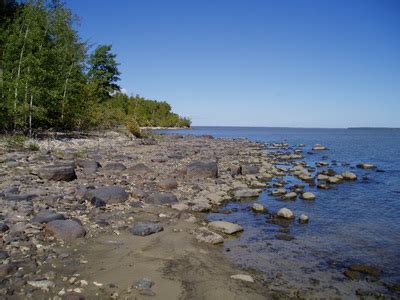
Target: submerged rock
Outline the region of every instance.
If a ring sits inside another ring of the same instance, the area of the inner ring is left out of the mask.
[[[309,222],[309,217],[306,215],[305,214],[301,214],[299,218],[299,223],[301,224],[305,224]]]
[[[252,210],[256,212],[261,213],[267,211],[267,210],[263,205],[258,203],[254,203],[252,206]]]
[[[134,235],[141,236],[146,236],[150,235],[154,233],[157,233],[164,230],[162,229],[164,229],[160,224],[152,222],[138,222],[133,225],[131,229],[131,233]]]
[[[367,169],[372,169],[376,168],[376,166],[372,164],[368,163],[362,163],[355,165],[358,167],[356,168]]]
[[[222,232],[226,234],[233,234],[238,232],[243,231],[243,229],[240,225],[229,222],[223,221],[213,221],[208,224],[208,226],[212,229]]]

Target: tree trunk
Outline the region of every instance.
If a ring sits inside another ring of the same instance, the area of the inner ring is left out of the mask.
[[[71,65],[65,81],[63,94],[62,103],[61,120],[63,123],[64,119],[64,113],[65,105],[67,90],[68,83],[70,76],[72,72],[72,70],[74,63],[71,64]]]
[[[33,99],[33,94],[30,95],[29,112],[29,135],[31,138],[32,134],[32,115]]]
[[[18,93],[19,77],[20,79],[21,71],[22,61],[26,43],[27,35],[28,37],[29,27],[26,28],[23,45],[21,49],[19,61],[15,87],[14,96],[14,118],[13,122],[14,128],[14,134],[16,130],[17,114],[17,109]]]

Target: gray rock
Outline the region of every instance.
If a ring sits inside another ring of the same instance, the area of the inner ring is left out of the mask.
[[[2,279],[6,276],[17,270],[17,265],[14,263],[6,263],[8,264],[4,264],[0,265],[0,279]]]
[[[294,218],[294,215],[292,211],[286,208],[283,208],[279,210],[277,214],[278,217],[281,217],[286,219],[290,219]]]
[[[4,197],[6,200],[11,201],[18,201],[16,202],[23,201],[31,201],[39,196],[35,195],[36,194],[5,194]]]
[[[143,163],[139,163],[129,168],[129,172],[130,171],[136,175],[140,175],[142,176],[147,175],[154,172],[153,171],[153,170],[144,164]]]
[[[47,210],[41,210],[31,221],[31,222],[36,223],[47,223],[56,220],[63,220],[65,219],[64,215]]]
[[[234,165],[236,166],[231,166],[229,169],[230,172],[232,177],[242,174],[242,169],[240,165]]]
[[[158,187],[163,190],[172,190],[177,188],[178,186],[178,184],[176,180],[172,179],[165,179],[167,180],[162,180],[158,183]]]
[[[126,170],[126,166],[124,164],[120,163],[116,162],[118,163],[110,163],[104,166],[103,169],[103,170],[108,171],[121,171]]]
[[[158,205],[173,204],[178,202],[177,198],[173,193],[167,192],[158,192],[151,194],[146,200],[147,203]]]
[[[163,227],[160,224],[152,222],[137,222],[139,223],[135,223],[131,229],[131,233],[134,235],[141,236],[147,236],[154,233],[159,233],[157,232],[163,231]]]
[[[223,221],[213,221],[208,224],[208,226],[212,229],[228,234],[233,234],[238,232],[243,231],[243,229],[240,225],[229,222]]]
[[[5,250],[0,250],[0,260],[8,258],[9,256],[8,252],[4,251]]]
[[[267,211],[267,210],[263,205],[258,203],[254,203],[252,206],[252,210],[255,212],[261,213]]]
[[[98,171],[99,168],[101,168],[101,164],[95,160],[77,160],[76,162],[78,166],[82,167],[85,174],[92,174]]]
[[[125,202],[129,198],[129,194],[122,188],[117,186],[110,186],[106,187],[100,187],[95,189],[89,190],[87,190],[84,196],[84,200],[85,199],[92,202],[93,198],[97,198],[107,203],[108,204]]]
[[[83,226],[77,222],[73,220],[55,220],[48,223],[45,228],[45,233],[52,236],[65,241],[71,241],[77,238],[84,237],[86,232]]]
[[[44,179],[56,181],[71,181],[76,179],[77,178],[74,165],[54,165],[50,166],[47,166],[40,169],[39,170],[38,174],[41,179]]]
[[[195,237],[200,242],[202,242],[215,245],[215,244],[219,244],[224,242],[224,240],[222,236],[209,230],[205,227],[200,227]]]
[[[260,190],[252,189],[239,189],[241,190],[237,190],[234,192],[234,196],[236,199],[245,198],[251,198],[258,197],[259,193],[260,195]]]
[[[307,200],[315,200],[316,197],[315,194],[314,194],[310,192],[304,192],[301,196],[302,199]]]
[[[241,167],[241,171],[242,175],[257,174],[259,172],[259,168],[257,166],[253,165],[242,165]]]
[[[218,166],[216,162],[208,161],[194,161],[188,165],[186,169],[186,173],[187,177],[196,179],[209,178],[217,178],[218,176]]]

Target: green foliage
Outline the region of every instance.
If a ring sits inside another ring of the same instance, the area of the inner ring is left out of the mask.
[[[29,143],[27,148],[28,148],[29,151],[39,151],[40,149],[39,145],[37,143],[33,142]]]
[[[6,138],[6,147],[9,149],[15,150],[19,150],[23,149],[26,141],[26,137],[22,135],[15,135]]]
[[[27,0],[18,5],[16,1],[9,0],[7,6],[0,0],[0,131],[29,133],[38,128],[45,129],[54,128],[64,130],[76,129],[80,130],[97,126],[110,127],[135,121],[140,126],[182,127],[190,125],[190,120],[179,116],[171,111],[169,103],[150,100],[137,96],[131,97],[121,93],[118,83],[120,74],[117,61],[111,45],[100,45],[89,55],[86,43],[82,42],[75,28],[77,19],[61,0]],[[131,123],[129,127],[135,128]]]
[[[141,129],[140,128],[137,122],[133,119],[128,119],[125,124],[127,128],[131,134],[138,138],[142,137]]]
[[[118,69],[118,64],[116,61],[116,55],[111,52],[112,46],[110,45],[99,45],[95,50],[90,57],[88,62],[90,66],[88,73],[89,79],[97,87],[98,97],[101,99],[108,99],[111,95],[117,91],[120,91],[120,87],[117,83],[120,79],[119,77],[120,73]]]

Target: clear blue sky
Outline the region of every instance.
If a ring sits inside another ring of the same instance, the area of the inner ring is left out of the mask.
[[[281,126],[316,127],[381,126],[400,127],[400,0],[245,0],[199,0],[195,1],[151,0],[130,1],[126,0],[67,0],[67,4],[81,19],[79,30],[83,39],[99,44],[110,43],[118,57],[122,74],[121,86],[130,94],[139,94],[148,98],[169,101],[177,113],[191,117],[194,125]]]

